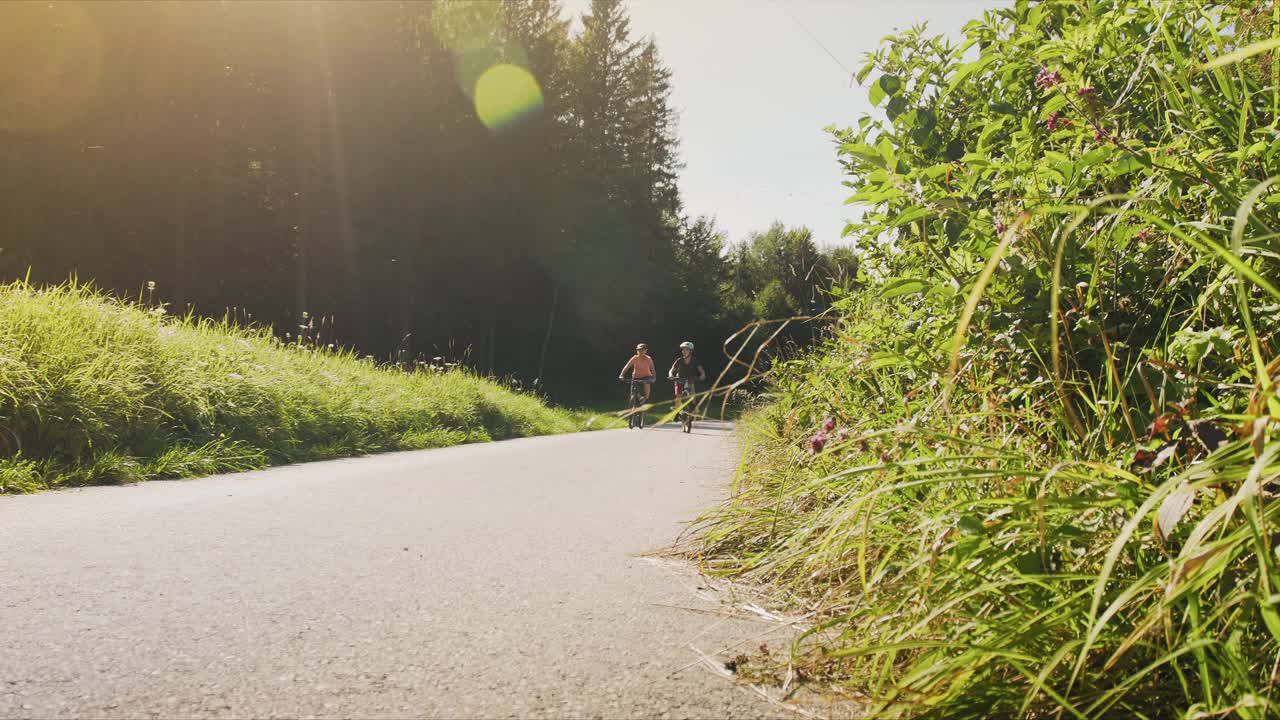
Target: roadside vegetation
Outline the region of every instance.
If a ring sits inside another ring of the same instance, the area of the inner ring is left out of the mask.
[[[858,76],[881,111],[833,131],[862,218],[846,230],[857,246],[858,275],[824,318],[826,341],[817,350],[771,367],[768,403],[746,423],[747,448],[730,502],[703,518],[695,550],[707,571],[769,583],[813,622],[781,668],[760,661],[746,672],[818,682],[865,704],[871,717],[1262,718],[1280,715],[1280,583],[1277,488],[1280,285],[1280,156],[1280,4],[1272,2],[1019,1],[969,24],[958,46],[917,28],[889,37]]]
[[[297,340],[285,342],[264,329],[244,329],[225,322],[167,316],[162,306],[118,300],[76,283],[43,289],[20,282],[0,286],[0,493],[16,493],[75,486],[194,476],[259,468],[275,464],[582,430],[616,422],[546,406],[540,398],[517,392],[463,370],[421,367],[411,372],[380,366],[351,352]]]

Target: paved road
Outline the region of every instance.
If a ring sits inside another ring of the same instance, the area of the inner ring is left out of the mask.
[[[671,427],[531,439],[321,463],[189,481],[0,498],[0,717],[785,717],[785,712],[698,665],[691,643],[707,653],[769,633],[769,626],[670,606],[716,611],[695,573],[684,566],[635,556],[669,544],[692,513],[721,497],[734,460],[724,432],[699,428],[689,437]]]

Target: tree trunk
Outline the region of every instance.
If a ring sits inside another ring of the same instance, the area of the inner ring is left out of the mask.
[[[486,345],[486,349],[487,359],[486,364],[488,374],[492,375],[495,374],[495,359],[496,355],[495,351],[496,343],[496,329],[498,314],[496,308],[491,311],[489,322],[488,337]]]
[[[409,337],[408,358],[409,368],[413,365],[413,354],[411,334],[414,326],[416,299],[415,277],[417,248],[416,243],[409,243],[408,250],[400,259],[399,297],[400,313],[400,333],[402,337]],[[423,234],[420,228],[413,236],[420,240]]]
[[[176,230],[174,244],[174,281],[173,294],[174,312],[182,313],[186,300],[186,200],[183,188],[184,184],[181,180],[175,184],[175,208]]]
[[[296,244],[297,251],[294,324],[301,322],[302,313],[308,310],[308,272],[310,236],[309,212],[310,208],[310,168],[304,166],[302,173],[301,188],[302,190],[298,205],[298,228]]]
[[[553,286],[553,292],[551,306],[549,311],[546,332],[541,347],[540,355],[536,379],[538,386],[542,387],[546,357],[552,335],[553,325],[558,303],[558,292],[559,288],[558,283]]]

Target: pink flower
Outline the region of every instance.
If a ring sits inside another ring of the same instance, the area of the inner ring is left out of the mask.
[[[1046,125],[1047,129],[1051,132],[1067,126],[1068,122],[1058,110],[1049,114]]]
[[[994,226],[994,228],[997,234],[1003,234],[1007,228],[1006,224],[1001,221],[997,221]]]
[[[1035,80],[1035,84],[1037,88],[1048,89],[1053,87],[1062,82],[1062,79],[1059,73],[1055,71],[1051,71],[1044,67],[1037,76]]]
[[[1096,99],[1096,88],[1092,86],[1085,86],[1076,91],[1077,96],[1092,104]]]
[[[1144,241],[1148,240],[1150,236],[1150,227],[1145,227],[1137,233],[1137,237],[1139,240]]]
[[[822,451],[828,439],[828,435],[824,432],[817,432],[807,440],[808,451],[810,455],[815,455]]]
[[[833,418],[827,418],[824,422],[822,426],[822,431],[825,433],[830,433],[835,427],[836,423]]]

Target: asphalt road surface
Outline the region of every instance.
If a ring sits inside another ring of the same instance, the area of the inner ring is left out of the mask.
[[[0,717],[521,717],[789,717],[785,710],[700,665],[699,657],[780,637],[769,624],[728,617],[691,567],[639,555],[672,544],[685,521],[724,496],[735,458],[726,432],[705,424],[686,436],[673,426],[567,435],[319,463],[210,478],[0,498]]]

